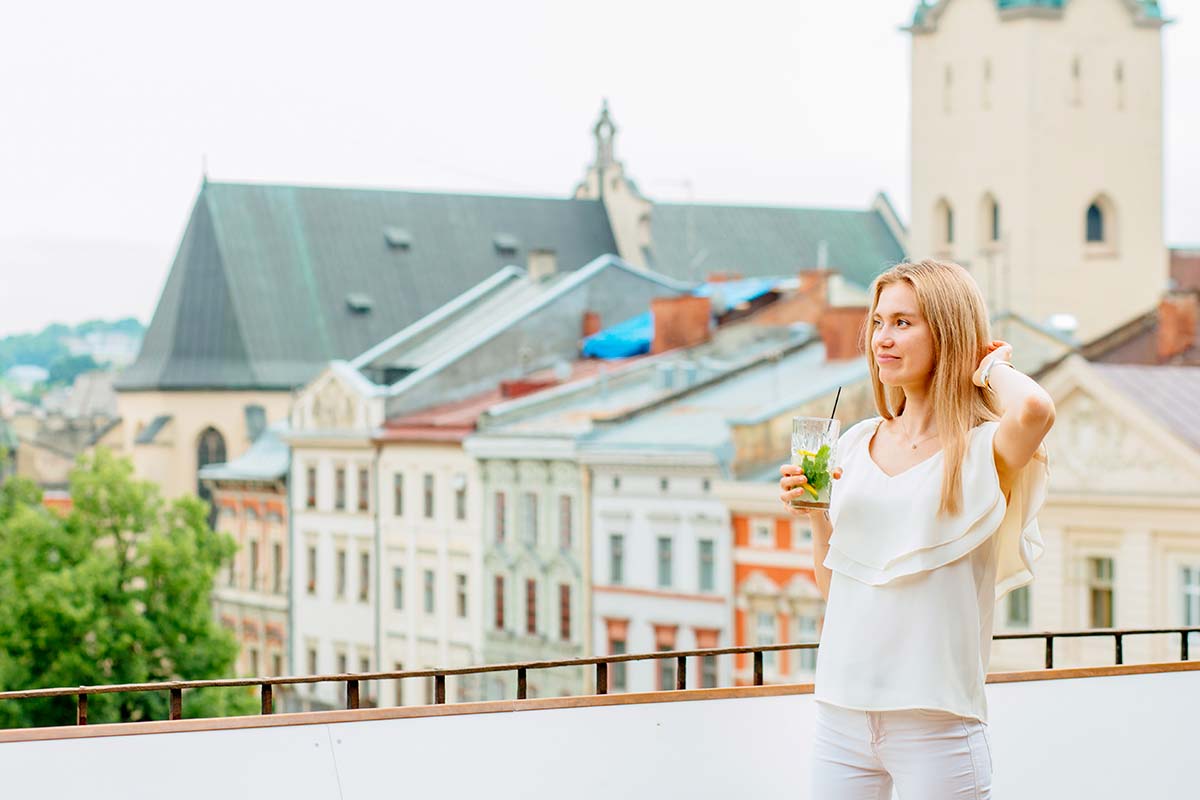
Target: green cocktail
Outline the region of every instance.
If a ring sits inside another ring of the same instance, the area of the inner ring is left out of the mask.
[[[791,463],[801,468],[808,481],[801,486],[805,493],[792,500],[792,507],[829,509],[833,480],[831,475],[839,428],[838,420],[826,418],[796,417],[793,421]]]

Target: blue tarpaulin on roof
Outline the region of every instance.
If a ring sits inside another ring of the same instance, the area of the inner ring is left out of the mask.
[[[720,309],[714,308],[715,313],[722,313],[737,306],[742,303],[752,301],[773,290],[780,278],[755,278],[723,282],[711,282],[702,285],[693,293],[698,296],[712,297],[716,301],[719,297],[724,307]]]
[[[582,356],[605,359],[627,358],[649,352],[653,337],[654,325],[652,312],[647,311],[585,338],[582,350]]]

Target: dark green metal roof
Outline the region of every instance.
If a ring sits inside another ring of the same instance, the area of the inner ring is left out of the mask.
[[[571,271],[617,248],[604,210],[599,201],[266,185],[207,183],[201,190],[137,361],[118,378],[118,389],[288,389],[307,382],[328,360],[352,358],[509,264],[525,262],[529,248],[556,250],[560,270]],[[498,252],[494,242],[500,233],[518,241],[517,249]],[[369,298],[369,311],[347,301],[357,295]]]
[[[747,277],[794,275],[802,269],[818,267],[821,243],[825,241],[826,265],[860,286],[867,288],[876,275],[905,258],[902,247],[878,211],[756,206],[655,203],[652,212],[652,249],[647,254],[649,267],[679,279],[701,280],[709,273],[719,271],[737,272]]]

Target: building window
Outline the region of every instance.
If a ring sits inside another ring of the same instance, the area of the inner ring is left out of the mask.
[[[504,578],[501,574],[494,577],[494,600],[495,618],[494,622],[496,630],[505,630]]]
[[[257,677],[259,672],[259,653],[257,648],[250,647],[248,652],[249,658],[249,672],[250,676]]]
[[[627,691],[627,662],[610,663],[608,680],[610,691]],[[622,655],[627,653],[627,644],[625,638],[611,639],[609,651],[611,655]]]
[[[316,595],[317,569],[317,550],[315,546],[311,545],[307,547],[307,555],[306,559],[307,563],[307,593],[310,595]]]
[[[434,475],[430,473],[425,473],[423,480],[424,508],[424,517],[431,520],[434,516]]]
[[[665,493],[669,491],[669,479],[664,477],[660,479],[659,483],[661,492]]]
[[[952,208],[947,200],[943,198],[937,202],[934,215],[936,228],[935,233],[935,242],[944,250],[954,243],[954,216]]]
[[[393,568],[393,605],[395,610],[403,610],[404,606],[404,572],[403,567],[398,566]]]
[[[249,588],[253,591],[258,589],[259,579],[259,552],[258,541],[255,539],[250,539],[248,543],[249,567],[250,572],[249,581]]]
[[[773,548],[777,545],[775,534],[775,524],[773,519],[758,518],[751,521],[751,544],[753,547],[766,548]]]
[[[457,616],[461,619],[467,618],[467,603],[468,599],[467,592],[467,575],[463,573],[456,573],[456,604]]]
[[[717,656],[713,655],[701,656],[701,688],[716,688],[718,679],[718,671]]]
[[[1110,628],[1114,626],[1114,563],[1112,558],[1089,558],[1088,563],[1090,610],[1090,628]]]
[[[503,543],[506,538],[506,498],[505,493],[501,491],[494,492],[494,515],[495,537],[497,543]]]
[[[279,653],[272,656],[272,676],[283,676],[283,671],[282,657]]]
[[[346,652],[339,652],[336,656],[336,668],[337,674],[346,674],[348,671],[348,658]]]
[[[657,689],[663,691],[675,689],[676,681],[676,662],[674,658],[660,658],[655,660]],[[668,652],[675,649],[674,628],[668,627],[656,629],[656,650],[660,652]]]
[[[796,617],[796,642],[818,642],[818,617],[814,614],[801,614]],[[809,648],[796,651],[797,657],[799,671],[810,673],[815,672],[817,655],[817,648]]]
[[[424,570],[424,609],[426,614],[432,615],[435,611],[435,576],[433,570]]]
[[[572,548],[573,539],[572,520],[573,520],[572,497],[569,495],[560,495],[559,500],[559,521],[560,547],[564,550],[568,550]]]
[[[620,534],[611,534],[609,538],[610,549],[610,584],[615,585],[621,585],[624,581],[623,571],[624,555],[624,536]]]
[[[952,109],[953,73],[951,65],[946,65],[944,69],[943,94],[943,103],[945,112],[950,112]]]
[[[307,652],[308,664],[308,675],[314,675],[318,674],[318,654],[316,648],[312,647],[309,647]]]
[[[522,493],[522,534],[526,543],[530,545],[536,545],[538,541],[537,510],[537,494],[532,492]]]
[[[537,634],[537,622],[536,618],[537,598],[536,579],[526,579],[526,633],[532,635]]]
[[[668,537],[657,537],[657,575],[659,588],[670,588],[672,584],[672,539]]]
[[[317,471],[315,466],[308,466],[306,470],[306,507],[310,509],[315,509],[317,504]]]
[[[702,593],[715,591],[715,570],[714,557],[715,549],[713,539],[700,539],[699,544],[699,589]]]
[[[403,678],[397,678],[394,682],[394,688],[395,698],[394,703],[397,707],[403,705]],[[394,662],[394,672],[403,672],[403,662]]]
[[[335,588],[335,596],[339,599],[344,599],[346,594],[347,570],[347,551],[343,548],[339,548],[336,553]]]
[[[359,673],[370,673],[370,661],[368,656],[360,656],[359,667]]]
[[[710,492],[711,488],[711,480],[708,478],[703,478],[701,484],[702,492],[706,494]]]
[[[1031,621],[1030,586],[1022,586],[1012,591],[1008,596],[1007,609],[1007,625],[1011,627],[1029,628]]]
[[[1089,243],[1101,243],[1105,242],[1105,227],[1104,212],[1098,203],[1093,203],[1087,208],[1086,219],[1086,241]]]
[[[345,468],[340,466],[335,469],[335,509],[340,510],[344,510],[346,506],[346,481]]]
[[[758,612],[756,616],[756,646],[766,646],[776,644],[776,617],[774,613],[766,612]],[[763,660],[764,670],[775,671],[777,664],[777,651],[763,652]]]
[[[370,482],[370,469],[365,467],[360,467],[358,471],[357,502],[357,507],[359,511],[369,511]]]
[[[986,238],[989,243],[999,243],[1001,236],[1000,211],[999,205],[994,196],[989,194],[984,197],[982,205],[982,226],[986,234]]]
[[[283,547],[281,543],[274,543],[272,547],[272,591],[277,594],[283,593]]]
[[[466,476],[461,474],[454,475],[455,503],[455,516],[456,520],[463,521],[467,519],[467,487]]]
[[[620,476],[613,476],[612,481],[612,487],[614,492],[619,491],[621,483]]]
[[[403,490],[404,482],[402,473],[396,472],[393,476],[393,512],[394,516],[399,517],[403,515],[404,502],[403,501]]]
[[[793,546],[798,547],[811,546],[812,538],[812,528],[809,523],[794,519],[792,527]]]
[[[560,584],[559,590],[560,620],[560,637],[562,641],[570,641],[571,637],[571,605],[570,586],[567,584]]]
[[[1181,574],[1183,613],[1183,627],[1200,627],[1200,565],[1183,566]],[[1189,646],[1189,656],[1191,647],[1200,643],[1200,632],[1193,632],[1188,634]]]
[[[370,575],[370,555],[367,551],[360,554],[360,566],[358,599],[362,602],[367,602],[369,599]]]

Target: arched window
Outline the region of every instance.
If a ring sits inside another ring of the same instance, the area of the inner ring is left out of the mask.
[[[935,224],[935,242],[940,248],[945,248],[954,243],[954,216],[952,208],[946,199],[942,198],[937,203],[934,214]]]
[[[984,196],[981,207],[980,229],[983,234],[983,238],[986,243],[998,243],[1001,238],[1001,220],[999,203],[993,195],[989,193]]]
[[[197,444],[197,471],[208,464],[223,463],[227,462],[225,441],[223,436],[214,427],[208,427],[200,434]],[[216,517],[215,510],[211,502],[211,492],[198,478],[197,493],[200,498],[210,504],[209,525],[214,526]]]
[[[1086,241],[1090,243],[1101,243],[1105,242],[1105,222],[1103,210],[1098,203],[1093,202],[1088,208],[1086,214]]]
[[[944,81],[943,94],[944,110],[947,112],[951,111],[952,101],[953,79],[953,73],[951,65],[946,65],[944,69]]]

